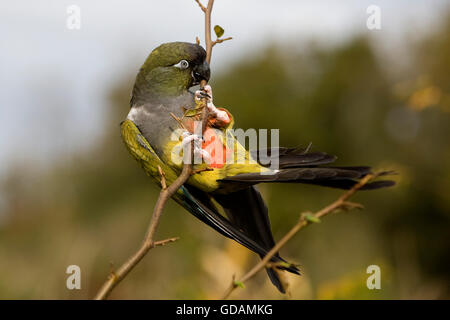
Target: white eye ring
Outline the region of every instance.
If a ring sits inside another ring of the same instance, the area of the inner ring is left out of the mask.
[[[184,60],[181,60],[180,62],[174,65],[173,66],[183,70],[188,68],[189,66],[189,65],[188,61]]]

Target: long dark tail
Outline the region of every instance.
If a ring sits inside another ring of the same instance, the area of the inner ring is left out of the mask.
[[[256,187],[252,186],[230,194],[222,195],[215,195],[214,198],[223,208],[231,222],[258,243],[269,251],[275,244],[271,230],[267,207]],[[270,279],[280,292],[285,293],[285,290],[277,272],[271,268],[267,268],[266,270]],[[277,252],[276,257],[282,259]],[[261,258],[265,256],[260,254]]]
[[[254,187],[250,187],[231,194],[218,196],[214,195],[216,201],[228,215],[229,220],[220,214],[218,209],[211,199],[211,195],[204,192],[191,186],[182,186],[179,193],[174,196],[174,199],[199,219],[223,235],[236,241],[261,256],[263,258],[274,245],[274,241],[271,233],[267,210],[260,194]],[[284,294],[284,289],[282,284],[276,271],[271,269],[266,270],[273,284]],[[293,266],[279,268],[299,275],[299,270]],[[270,260],[273,262],[287,262],[277,254]]]
[[[251,185],[266,182],[286,182],[310,184],[342,189],[349,189],[357,183],[363,177],[371,172],[371,168],[367,166],[352,166],[348,167],[330,166],[321,166],[335,161],[337,157],[321,152],[309,152],[303,149],[279,148],[279,169],[270,174],[250,173],[240,174],[220,180],[225,182]],[[392,186],[396,182],[389,180],[380,180],[371,182],[363,186],[360,190],[369,190]],[[252,156],[259,161],[259,152],[252,152]],[[378,174],[381,176],[392,174],[391,170]],[[271,155],[270,149],[266,154]]]

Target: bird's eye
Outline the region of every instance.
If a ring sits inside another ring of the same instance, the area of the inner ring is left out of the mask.
[[[188,61],[184,60],[183,60],[181,61],[180,62],[180,66],[182,69],[186,69],[190,66],[189,65]]]
[[[174,65],[174,67],[176,67],[180,69],[187,69],[189,66],[189,62],[185,60],[181,60],[180,62]]]

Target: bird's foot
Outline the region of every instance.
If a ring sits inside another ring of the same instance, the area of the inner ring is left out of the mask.
[[[211,162],[211,156],[206,150],[202,149],[202,145],[203,139],[200,135],[194,134],[188,131],[184,131],[182,135],[182,140],[181,144],[183,148],[184,155],[186,156],[190,155],[190,150],[191,142],[194,141],[194,164],[199,164],[203,161],[208,164]],[[191,163],[191,157],[184,159],[184,163]]]
[[[208,99],[208,101],[212,97],[203,90],[197,90],[195,93],[195,99],[199,101],[204,98]]]
[[[210,85],[205,85],[204,87],[199,90],[198,89],[195,93],[195,98],[198,100],[200,100],[206,97],[208,105],[209,103],[212,104],[213,102],[213,96],[212,89]]]
[[[199,101],[205,98],[206,100],[206,105],[211,116],[221,121],[228,122],[230,120],[228,115],[227,112],[217,109],[213,103],[213,96],[212,89],[210,85],[205,85],[201,90],[197,90],[195,93],[195,98]]]

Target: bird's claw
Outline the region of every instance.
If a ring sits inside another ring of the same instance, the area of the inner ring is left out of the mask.
[[[187,145],[192,141],[194,141],[194,145],[199,142],[201,142],[204,140],[203,137],[196,134],[193,134],[188,131],[184,131],[182,135],[182,144],[183,148]]]
[[[206,98],[207,100],[207,104],[212,103],[213,96],[212,93],[212,89],[210,85],[205,85],[204,87],[199,90],[198,89],[195,93],[195,96],[197,100],[201,100],[202,98]]]
[[[205,85],[202,89],[202,91],[208,95],[210,98],[212,103],[213,96],[212,89],[212,87],[211,86],[207,84],[208,85]]]
[[[202,148],[201,142],[205,139],[199,135],[190,133],[189,131],[185,131],[182,135],[182,140],[181,144],[183,148],[184,155],[190,155],[190,145],[193,140],[194,144],[194,163],[201,162],[202,158],[208,165],[211,161],[211,158],[208,152]],[[191,159],[185,159],[185,163],[190,163]]]
[[[199,159],[203,159],[204,162],[208,164],[212,163],[211,162],[211,158],[209,153],[205,150],[201,148],[195,148],[194,146],[194,157],[198,158]]]
[[[202,90],[197,90],[195,94],[197,100],[199,100],[203,98],[205,98],[209,100],[210,98],[211,100],[211,96],[204,91]]]
[[[204,87],[199,90],[198,89],[195,93],[195,97],[199,102],[202,98],[206,98],[206,105],[211,115],[216,118],[223,121],[229,121],[229,119],[228,114],[224,111],[217,109],[213,103],[213,96],[212,89],[210,85],[205,85]]]

